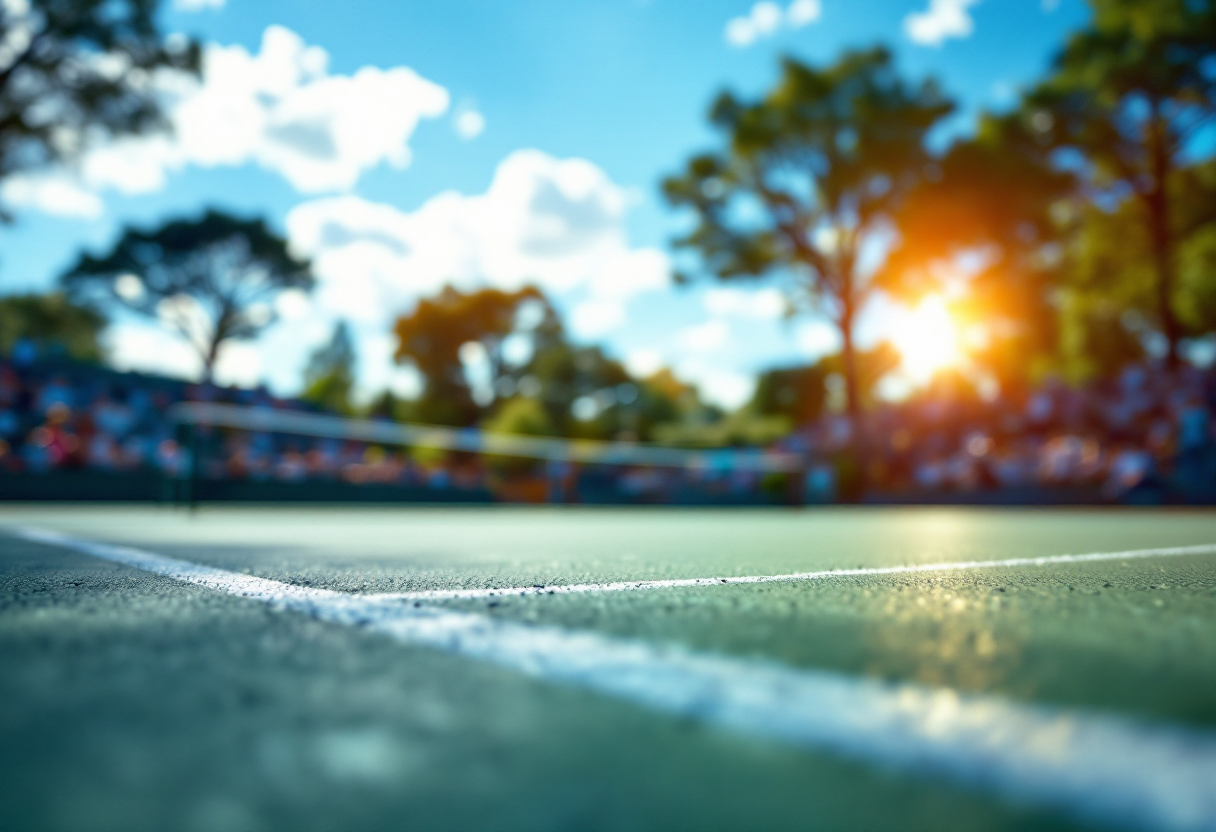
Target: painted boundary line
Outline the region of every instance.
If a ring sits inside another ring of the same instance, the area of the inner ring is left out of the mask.
[[[577,593],[611,592],[785,582],[809,581],[840,577],[894,575],[1027,566],[1037,566],[1185,555],[1216,554],[1216,543],[1191,546],[1009,559],[990,561],[975,561],[827,570],[776,575],[606,582],[608,583],[495,588],[450,589],[376,594],[368,597],[409,601],[430,601],[485,598],[503,596],[520,596]]]
[[[92,542],[38,529],[13,529],[19,536],[327,621],[381,633],[400,642],[484,661],[545,681],[568,684],[704,723],[916,773],[929,773],[1018,802],[1057,807],[1083,819],[1119,827],[1185,832],[1216,829],[1216,736],[1172,726],[1018,703],[996,696],[962,695],[951,691],[731,658],[552,627],[530,626],[485,616],[283,583],[186,562],[127,547]]]

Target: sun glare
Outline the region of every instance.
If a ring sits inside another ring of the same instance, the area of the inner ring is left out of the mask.
[[[902,358],[903,370],[916,381],[926,381],[939,371],[960,364],[963,358],[960,348],[958,326],[942,298],[935,296],[930,296],[904,314],[892,333],[892,339]]]

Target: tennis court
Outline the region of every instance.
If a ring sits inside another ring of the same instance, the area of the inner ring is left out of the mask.
[[[1216,829],[1216,516],[1202,511],[907,509],[704,510],[529,508],[160,508],[6,507],[0,515],[0,790],[12,828],[217,830],[426,828],[537,829],[838,829]]]

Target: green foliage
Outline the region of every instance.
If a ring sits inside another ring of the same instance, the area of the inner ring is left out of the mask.
[[[1121,257],[1111,261],[1105,279],[1111,295],[1149,294],[1134,307],[1167,340],[1169,361],[1176,361],[1179,341],[1196,325],[1208,329],[1186,311],[1193,306],[1179,295],[1180,283],[1196,287],[1194,277],[1179,277],[1193,239],[1209,234],[1216,197],[1210,178],[1190,157],[1197,137],[1216,119],[1216,4],[1191,0],[1091,0],[1093,15],[1090,25],[1073,36],[1058,58],[1053,74],[1026,97],[1022,118],[1054,148],[1071,153],[1093,207],[1109,215],[1086,214],[1097,226],[1084,234],[1108,238],[1112,225],[1128,236],[1120,241]]]
[[[482,426],[487,432],[531,436],[554,436],[558,434],[544,407],[536,399],[519,396],[504,401],[495,414],[485,421]]]
[[[711,121],[728,140],[724,151],[693,157],[680,175],[664,180],[663,189],[670,204],[692,211],[696,221],[692,232],[674,241],[675,247],[697,253],[706,272],[721,279],[788,277],[793,308],[817,306],[832,316],[842,335],[851,413],[861,408],[860,386],[854,365],[853,328],[857,314],[875,287],[859,266],[861,252],[881,235],[902,201],[929,170],[931,160],[924,143],[927,133],[953,108],[931,81],[912,87],[899,76],[886,49],[845,53],[836,63],[820,69],[786,58],[778,84],[758,101],[746,102],[724,92],[712,107]]]
[[[275,319],[272,301],[284,289],[310,290],[314,284],[309,263],[290,254],[285,241],[260,219],[243,220],[212,209],[196,220],[174,220],[148,231],[128,227],[105,256],[84,255],[59,279],[71,299],[97,309],[121,307],[153,319],[166,321],[199,352],[208,380],[222,342],[253,338]]]
[[[655,441],[668,445],[709,448],[720,447],[756,447],[770,444],[789,434],[793,426],[789,418],[783,415],[768,415],[758,414],[750,408],[745,407],[712,421],[690,420],[657,425],[653,432]]]
[[[95,311],[72,303],[61,293],[16,295],[0,297],[0,352],[8,356],[17,340],[27,338],[46,348],[60,348],[69,356],[82,360],[97,361],[101,359],[99,336],[107,320]]]
[[[165,126],[157,88],[148,82],[150,74],[166,69],[197,72],[201,50],[194,41],[165,42],[157,26],[158,0],[31,0],[30,4],[7,3],[0,5],[0,38],[15,49],[0,59],[0,177],[73,157],[98,137],[142,133]]]
[[[769,370],[758,377],[756,389],[751,402],[752,409],[759,414],[766,416],[783,416],[793,425],[801,425],[813,422],[823,413],[827,393],[825,383],[829,371],[821,362],[807,366]]]
[[[356,358],[348,327],[345,322],[338,322],[329,342],[313,353],[304,372],[304,390],[301,396],[303,400],[314,403],[334,413],[348,414],[352,412],[351,394],[354,386],[356,367]]]

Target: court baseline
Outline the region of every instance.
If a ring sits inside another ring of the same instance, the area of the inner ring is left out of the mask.
[[[1190,546],[1005,559],[836,569],[762,576],[738,576],[640,581],[625,581],[563,585],[537,585],[521,587],[425,590],[408,592],[378,593],[371,597],[409,601],[425,601],[475,599],[505,596],[614,592],[821,580],[841,577],[897,575],[972,570],[990,568],[1010,568],[1085,563],[1158,557],[1216,554],[1216,543]]]

